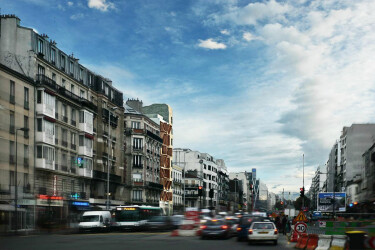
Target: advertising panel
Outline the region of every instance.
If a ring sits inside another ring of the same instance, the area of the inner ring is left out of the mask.
[[[317,204],[319,212],[332,212],[333,210],[333,204],[335,208],[335,212],[345,212],[346,210],[346,193],[334,193],[335,202],[333,202],[333,193],[319,193],[318,196],[318,204]]]

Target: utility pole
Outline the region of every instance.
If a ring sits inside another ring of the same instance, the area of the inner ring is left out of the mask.
[[[303,155],[303,191],[304,189],[304,153]],[[305,199],[303,194],[302,200],[303,198],[302,203],[302,209],[304,209],[304,201]]]

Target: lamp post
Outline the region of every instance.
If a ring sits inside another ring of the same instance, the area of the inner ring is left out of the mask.
[[[17,152],[18,138],[18,134],[17,132],[20,130],[25,132],[25,133],[29,131],[29,128],[22,127],[24,128],[20,128],[16,129],[16,145],[15,154],[16,152],[15,159],[16,157],[15,162],[15,226],[16,224],[15,230],[15,234],[17,234],[18,222],[18,216],[17,212],[18,202],[18,183],[17,179],[18,179],[17,174],[18,170],[17,163],[18,154]]]
[[[110,194],[109,190],[110,174],[110,156],[112,140],[111,139],[111,113],[110,109],[113,110],[115,110],[119,107],[112,107],[111,109],[110,107],[108,111],[109,113],[109,119],[108,136],[108,153],[107,157],[108,161],[107,168],[107,196],[106,209],[108,210],[110,209],[109,202],[109,198]]]

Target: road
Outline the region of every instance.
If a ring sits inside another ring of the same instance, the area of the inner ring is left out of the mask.
[[[255,244],[250,246],[245,242],[237,242],[235,237],[227,240],[219,240],[215,239],[209,240],[202,240],[198,237],[171,237],[170,232],[166,233],[119,233],[114,233],[81,234],[61,235],[41,235],[0,237],[0,250],[36,249],[41,250],[77,249],[82,250],[86,249],[90,250],[101,249],[99,250],[140,249],[146,249],[159,250],[171,249],[175,250],[182,249],[192,249],[196,250],[201,249],[223,249],[228,250],[234,247],[237,249],[289,249],[293,248],[295,244],[288,243],[285,236],[280,234],[279,243],[276,247],[270,243]]]

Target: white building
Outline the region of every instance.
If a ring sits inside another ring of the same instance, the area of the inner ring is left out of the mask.
[[[248,209],[248,203],[251,199],[250,185],[249,184],[248,176],[247,172],[236,172],[232,173],[229,173],[229,179],[233,180],[238,179],[236,180],[241,180],[243,192],[243,202],[245,206],[244,206],[243,210],[247,211]]]
[[[212,200],[212,206],[217,207],[218,174],[218,166],[216,163],[216,159],[210,155],[206,153],[202,153],[198,151],[194,151],[186,149],[177,148],[173,150],[173,163],[178,166],[185,168],[185,171],[192,170],[196,170],[199,178],[203,181],[203,188],[202,207],[207,208],[211,206],[211,198],[209,197],[209,193],[210,189],[213,189],[214,193]]]
[[[183,185],[183,167],[178,166],[173,164],[172,169],[172,178],[173,182],[172,184],[173,200],[173,211],[174,213],[183,211],[183,190],[184,192]]]

